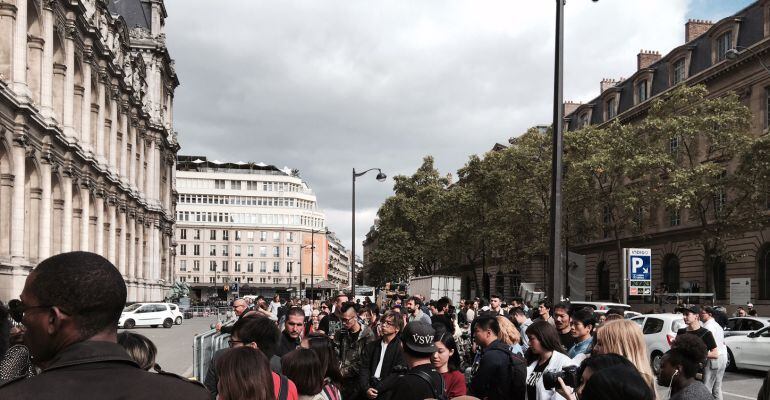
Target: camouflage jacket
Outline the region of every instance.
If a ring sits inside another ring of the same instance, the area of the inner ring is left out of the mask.
[[[357,376],[360,370],[363,350],[367,343],[376,339],[372,331],[368,326],[362,325],[362,329],[359,334],[357,340],[353,341],[349,335],[345,335],[338,331],[334,338],[340,363],[340,372],[344,378],[349,378]]]

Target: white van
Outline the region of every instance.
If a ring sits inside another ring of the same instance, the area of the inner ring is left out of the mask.
[[[137,326],[147,326],[156,327],[161,325],[165,328],[171,328],[174,324],[175,316],[166,303],[135,303],[125,308],[121,314],[118,326],[127,329],[131,329]]]

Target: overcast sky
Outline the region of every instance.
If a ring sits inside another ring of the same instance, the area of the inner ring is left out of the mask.
[[[552,122],[554,0],[462,1],[440,0],[339,1],[165,0],[168,16],[166,23],[167,43],[181,83],[175,94],[174,122],[182,149],[179,154],[206,156],[224,161],[252,161],[296,168],[317,194],[320,207],[326,212],[327,224],[349,248],[351,241],[351,171],[379,167],[389,176],[414,173],[425,155],[433,155],[441,173],[456,172],[472,154],[480,154],[535,125]],[[598,95],[600,79],[628,77],[636,70],[636,55],[641,48],[665,53],[684,42],[684,24],[688,18],[718,19],[736,12],[752,1],[743,0],[569,0],[565,14],[565,100],[587,101]],[[392,192],[392,180],[379,184],[372,174],[357,179],[357,253],[382,201]]]

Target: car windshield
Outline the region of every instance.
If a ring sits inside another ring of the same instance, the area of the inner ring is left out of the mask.
[[[138,309],[142,304],[137,303],[129,306],[125,307],[123,311],[126,312],[132,312]]]

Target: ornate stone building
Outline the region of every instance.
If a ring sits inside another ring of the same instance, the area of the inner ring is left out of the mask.
[[[173,282],[172,228],[174,221],[174,182],[175,156],[179,148],[172,127],[172,105],[174,89],[179,85],[165,42],[163,28],[166,15],[163,0],[0,0],[0,299],[17,298],[30,271],[42,259],[61,252],[84,250],[100,253],[112,261],[126,278],[129,301],[162,300],[165,287]]]

